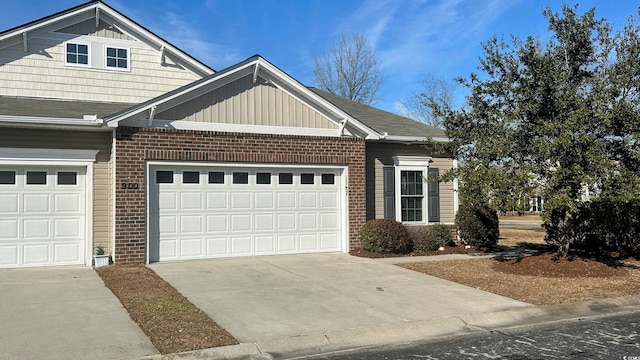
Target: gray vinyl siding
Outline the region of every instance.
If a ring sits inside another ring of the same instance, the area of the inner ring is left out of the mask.
[[[95,25],[95,19],[89,19],[57,30],[55,32],[62,33],[80,35],[87,35],[106,38],[128,40],[132,40],[129,36],[123,33],[116,28],[108,24],[101,19],[97,28]]]
[[[79,149],[98,150],[94,165],[93,184],[93,224],[94,246],[102,245],[109,253],[113,253],[111,246],[112,229],[111,222],[113,208],[112,203],[112,181],[109,172],[111,148],[111,132],[88,132],[7,128],[0,128],[0,147],[21,148],[72,149]]]
[[[0,95],[10,96],[55,98],[77,100],[135,103],[142,102],[194,81],[200,77],[185,69],[177,60],[167,56],[164,64],[161,64],[159,53],[143,44],[131,41],[125,41],[130,49],[130,71],[85,68],[65,65],[64,41],[44,38],[33,38],[28,40],[28,51],[24,52],[22,43],[16,43],[0,51]],[[100,44],[92,44],[92,54],[93,47],[104,46]]]
[[[254,85],[252,75],[248,75],[223,86],[213,91],[165,111],[156,114],[155,119],[215,123],[313,128],[337,129],[338,125],[328,119],[312,108],[295,98],[272,85],[266,83],[260,77]]]
[[[394,166],[393,156],[431,156],[423,146],[419,145],[407,145],[395,143],[386,143],[366,142],[366,185],[367,189],[366,194],[366,211],[367,219],[380,218],[384,218],[384,166]],[[440,207],[440,222],[445,223],[453,223],[455,216],[453,182],[439,183]],[[438,168],[442,174],[451,169],[453,165],[453,160],[446,158],[439,158],[433,157],[429,167]]]

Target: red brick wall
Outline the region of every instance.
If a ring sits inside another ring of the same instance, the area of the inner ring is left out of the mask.
[[[119,127],[116,133],[116,214],[114,263],[140,263],[146,260],[145,237],[146,222],[145,213],[145,160],[213,161],[218,162],[282,163],[348,165],[349,206],[348,212],[349,224],[349,243],[351,249],[359,244],[358,233],[365,221],[365,143],[362,139],[237,133],[185,130],[177,130]],[[138,184],[123,189],[123,184]]]

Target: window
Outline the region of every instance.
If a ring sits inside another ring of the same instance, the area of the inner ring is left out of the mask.
[[[27,178],[26,183],[32,185],[45,185],[46,183],[46,177],[47,173],[44,171],[27,171]]]
[[[16,172],[14,171],[0,171],[0,184],[7,185],[13,185],[15,184]]]
[[[233,184],[248,184],[248,173],[246,172],[233,172]]]
[[[211,184],[224,184],[224,172],[209,172],[208,175],[208,183]]]
[[[66,43],[66,63],[68,64],[85,65],[89,66],[89,46],[86,44],[70,43]]]
[[[256,183],[259,184],[271,184],[271,173],[266,173],[260,172],[262,173],[256,173]]]
[[[322,174],[321,177],[321,183],[324,185],[330,185],[335,184],[335,175],[333,174]]]
[[[125,69],[129,69],[128,53],[128,49],[111,47],[106,47],[106,67],[108,68]]]
[[[400,179],[401,197],[401,221],[418,222],[423,221],[423,178],[422,171],[401,171]]]
[[[57,184],[60,185],[76,185],[77,183],[77,173],[75,172],[58,172],[57,177]]]
[[[161,183],[169,183],[169,184],[173,183],[173,171],[157,171],[156,174],[156,183],[160,184]]]
[[[199,177],[200,173],[197,171],[183,171],[182,182],[185,184],[198,184],[199,182]]]
[[[279,184],[293,184],[293,174],[291,173],[279,173]]]
[[[314,174],[312,173],[301,173],[300,178],[301,184],[314,184]]]

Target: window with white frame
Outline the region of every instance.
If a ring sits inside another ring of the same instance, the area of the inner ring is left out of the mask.
[[[89,45],[80,43],[67,42],[65,46],[65,63],[71,65],[90,66],[89,59]]]
[[[110,47],[106,47],[106,60],[105,64],[107,68],[120,69],[125,70],[129,69],[129,50],[125,48]]]
[[[439,205],[439,183],[429,183],[427,178],[438,176],[439,170],[435,168],[429,168],[431,157],[394,156],[394,167],[388,166],[383,169],[383,181],[384,217],[407,223],[423,224],[429,222],[440,222]]]

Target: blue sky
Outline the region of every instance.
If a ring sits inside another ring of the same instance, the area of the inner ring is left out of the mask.
[[[420,91],[420,75],[428,72],[450,79],[460,76],[467,77],[476,68],[481,51],[481,44],[493,35],[537,36],[543,40],[547,38],[547,23],[541,13],[547,3],[556,11],[560,11],[563,1],[509,0],[155,0],[106,0],[108,4],[210,66],[219,70],[258,53],[304,84],[314,85],[312,70],[313,58],[324,54],[342,32],[358,32],[364,34],[375,48],[385,80],[376,107],[398,113],[401,101]],[[3,9],[0,18],[0,29],[4,30],[82,3],[74,0],[0,0]],[[640,1],[622,0],[586,0],[579,2],[579,13],[595,6],[597,17],[604,17],[617,28],[622,27],[630,15],[637,14]]]

